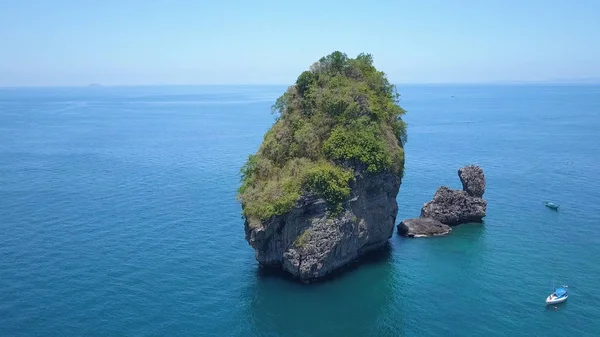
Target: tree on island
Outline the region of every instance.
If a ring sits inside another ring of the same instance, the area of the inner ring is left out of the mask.
[[[299,76],[296,82],[273,104],[272,111],[277,117],[276,122],[266,134],[258,152],[250,156],[241,170],[241,185],[238,191],[238,198],[243,206],[243,215],[251,226],[261,226],[266,219],[289,212],[303,194],[311,192],[326,200],[331,211],[339,211],[350,195],[349,182],[354,179],[354,170],[363,166],[369,174],[389,170],[402,178],[404,163],[403,145],[406,141],[406,124],[401,118],[405,112],[398,104],[399,96],[394,85],[389,83],[384,73],[374,68],[372,55],[363,53],[352,59],[342,52],[336,51],[322,58]]]

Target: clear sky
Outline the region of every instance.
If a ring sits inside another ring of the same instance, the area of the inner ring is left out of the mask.
[[[57,85],[86,85],[90,83],[110,85],[165,84],[289,84],[315,61],[337,49],[353,57],[362,51],[373,54],[376,66],[387,73],[391,81],[398,83],[529,81],[600,79],[600,0],[503,0],[439,0],[405,1],[399,0],[347,1],[307,0],[298,1],[234,0],[174,0],[170,1],[150,0],[0,0],[0,86]]]

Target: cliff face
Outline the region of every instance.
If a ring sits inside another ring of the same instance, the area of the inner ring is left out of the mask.
[[[303,280],[318,279],[343,266],[365,253],[382,247],[392,235],[398,208],[396,200],[400,185],[400,177],[390,172],[367,174],[362,172],[355,175],[355,181],[351,185],[351,196],[340,213],[334,216],[328,211],[324,200],[311,194],[303,195],[298,203],[289,213],[273,217],[264,227],[252,228],[247,221],[245,225],[246,239],[255,250],[257,260],[262,264],[274,266],[282,266],[284,270]]]

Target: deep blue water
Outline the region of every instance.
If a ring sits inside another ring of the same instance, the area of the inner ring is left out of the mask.
[[[399,86],[409,128],[405,177],[398,197],[399,219],[418,216],[421,207],[442,183],[460,189],[457,168],[473,163],[483,166],[487,180],[488,213],[484,224],[462,225],[446,237],[409,239],[393,236],[387,249],[326,282],[304,285],[259,269],[252,250],[245,241],[239,203],[235,201],[239,167],[258,146],[273,120],[269,107],[285,87],[160,87],[0,89],[0,336],[155,336],[159,335],[260,336],[599,336],[600,328],[600,86],[498,85],[494,86]],[[570,299],[556,310],[547,310],[544,301],[554,283],[570,285]],[[544,199],[562,204],[558,213],[543,206]]]

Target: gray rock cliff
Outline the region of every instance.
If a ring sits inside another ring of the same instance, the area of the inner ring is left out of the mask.
[[[357,169],[356,179],[351,185],[351,197],[344,205],[343,211],[336,215],[329,214],[325,201],[310,194],[304,195],[290,212],[270,219],[262,226],[253,229],[247,221],[245,227],[246,239],[255,250],[256,258],[262,265],[279,266],[299,279],[306,280],[318,279],[331,273],[367,252],[383,247],[392,235],[398,208],[396,200],[400,185],[400,178],[390,172],[367,174]]]

